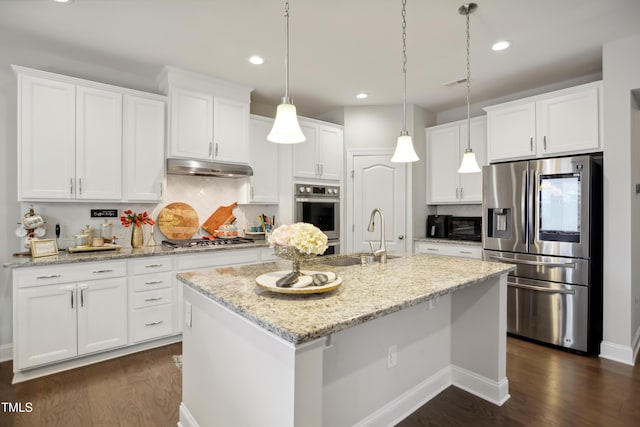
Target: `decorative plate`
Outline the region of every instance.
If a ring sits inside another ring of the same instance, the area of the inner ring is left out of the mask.
[[[341,286],[343,282],[342,278],[331,272],[319,271],[313,271],[303,270],[298,282],[290,287],[276,287],[276,281],[291,272],[290,270],[285,270],[262,274],[256,278],[256,282],[259,287],[272,292],[288,294],[311,294],[329,292],[334,290]],[[312,274],[321,273],[328,275],[331,280],[326,284],[319,286],[312,285]]]

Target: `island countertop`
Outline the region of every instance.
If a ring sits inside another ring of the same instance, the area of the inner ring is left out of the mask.
[[[335,272],[345,282],[337,289],[328,293],[296,295],[274,293],[257,287],[256,278],[264,273],[290,269],[291,262],[283,261],[181,273],[177,278],[183,283],[241,316],[289,342],[297,345],[331,334],[481,282],[513,270],[512,265],[460,258],[417,254],[410,256],[390,259],[386,265],[378,263],[340,267],[325,264],[323,257],[303,265],[302,270],[327,271]]]

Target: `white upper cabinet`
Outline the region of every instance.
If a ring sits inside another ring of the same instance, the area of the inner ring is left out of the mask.
[[[133,197],[139,189],[153,187],[159,195],[158,165],[164,172],[164,97],[17,66],[13,66],[18,78],[18,200],[55,200],[120,201],[128,200],[128,195],[123,193],[124,183],[131,184],[131,179],[136,180],[134,188],[126,188],[134,200],[159,200],[160,198]],[[148,120],[134,116],[139,113],[129,104],[123,107],[124,99],[129,96],[153,100],[162,114],[154,120]],[[142,140],[149,139],[152,134],[155,143],[144,146],[144,157],[138,157],[137,164],[138,171],[126,170],[125,163],[130,150],[136,150],[127,144],[140,144]],[[131,115],[125,119],[124,115],[132,109]]]
[[[206,94],[176,88],[172,88],[170,95],[170,133],[169,156],[208,160],[212,159],[213,153],[213,97]]]
[[[302,143],[293,145],[293,175],[297,178],[323,179],[330,180],[340,180],[342,176],[344,158],[343,151],[343,131],[341,126],[329,124],[310,119],[300,117],[299,121],[301,129],[307,139]]]
[[[278,186],[278,173],[279,169],[278,154],[279,144],[272,143],[266,139],[273,125],[273,119],[256,116],[252,116],[250,123],[250,165],[253,170],[253,175],[250,179],[250,184],[248,198],[249,203],[272,203],[277,204],[279,195]]]
[[[162,201],[165,171],[164,167],[165,127],[165,115],[166,105],[163,100],[131,95],[125,95],[124,102],[124,127],[123,138],[125,151],[124,155],[125,173],[125,199],[132,201]]]
[[[462,174],[458,173],[464,152],[467,147],[467,120],[463,120],[455,122],[426,128],[427,160],[427,204],[473,204],[482,202],[482,173]],[[486,117],[478,117],[471,120],[471,147],[476,155],[476,159],[480,167],[486,164]]]
[[[540,157],[593,152],[601,150],[601,100],[602,82],[595,82],[546,94],[493,106],[486,107],[488,124],[488,149],[490,161],[493,162]]]
[[[27,75],[18,75],[18,199],[75,199],[75,177],[75,89],[75,85],[59,81]]]
[[[599,93],[600,88],[594,86],[579,91],[557,96],[537,102],[536,118],[537,120],[538,152],[543,155],[551,155],[585,151],[598,151],[600,147]]]
[[[167,155],[171,158],[180,158],[208,160],[236,163],[249,163],[249,125],[251,88],[210,77],[166,66],[159,78],[161,89],[169,95],[169,136]]]
[[[116,92],[93,88],[78,86],[76,90],[77,97],[76,108],[76,177],[77,184],[76,193],[76,199],[107,200],[121,200],[122,193],[122,95]]]
[[[219,97],[214,97],[214,139],[213,156],[214,160],[237,163],[249,163],[249,127],[250,107],[249,103],[236,101]]]

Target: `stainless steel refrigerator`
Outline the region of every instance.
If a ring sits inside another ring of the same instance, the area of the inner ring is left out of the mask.
[[[541,159],[490,165],[483,167],[483,244],[485,260],[514,264],[517,270],[508,276],[507,331],[511,334],[587,353],[598,353],[602,334],[602,155],[584,155],[571,157]]]

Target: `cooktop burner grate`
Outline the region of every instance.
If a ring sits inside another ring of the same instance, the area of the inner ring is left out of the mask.
[[[224,239],[222,238],[206,239],[207,238],[194,239],[163,240],[162,245],[167,247],[174,248],[206,247],[213,246],[232,245],[246,243],[253,243],[253,240],[240,237],[233,238],[228,238]]]

